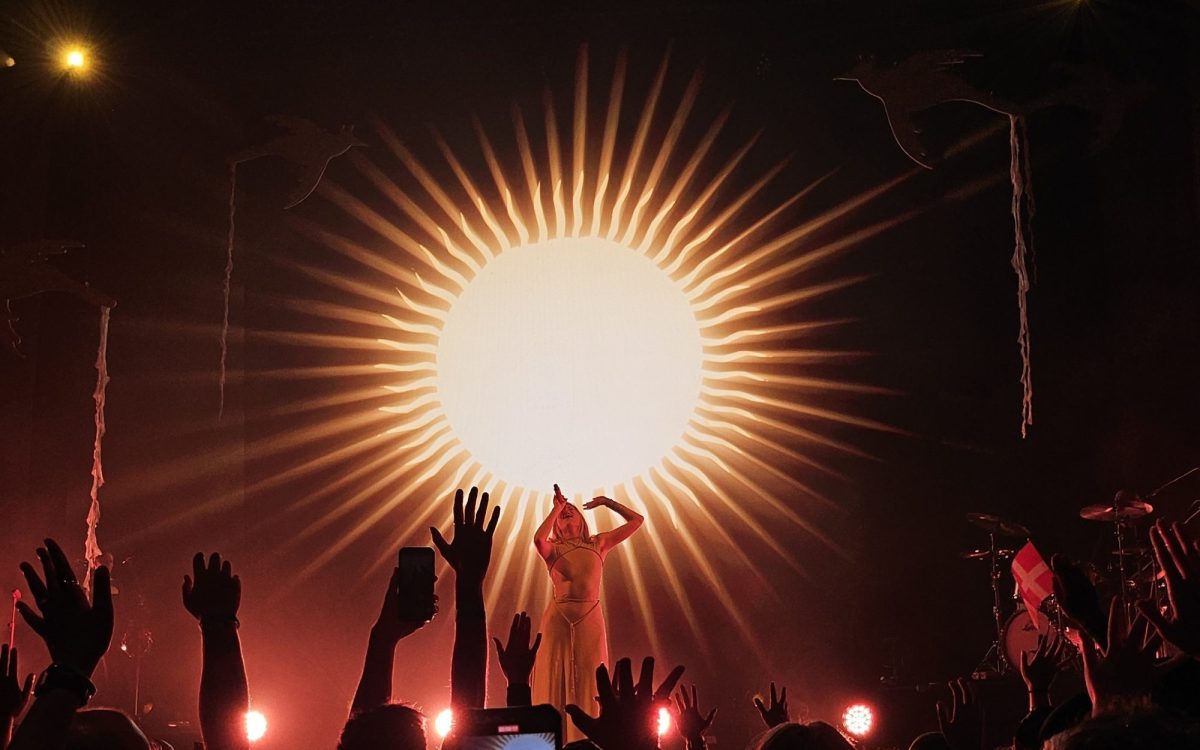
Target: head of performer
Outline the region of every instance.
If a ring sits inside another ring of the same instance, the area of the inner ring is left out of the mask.
[[[564,541],[579,539],[586,540],[591,536],[586,520],[578,508],[570,502],[565,502],[554,527],[554,535],[557,540]]]

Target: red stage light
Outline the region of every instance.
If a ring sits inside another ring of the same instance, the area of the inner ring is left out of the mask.
[[[657,725],[657,732],[660,737],[664,736],[670,731],[672,724],[672,717],[670,712],[667,708],[663,707],[658,710]]]
[[[434,723],[435,730],[439,737],[446,737],[451,731],[453,724],[453,715],[451,709],[447,708],[437,714]]]
[[[847,707],[842,717],[842,725],[846,732],[855,737],[864,737],[870,734],[874,724],[874,711],[870,706],[863,704],[853,704]]]

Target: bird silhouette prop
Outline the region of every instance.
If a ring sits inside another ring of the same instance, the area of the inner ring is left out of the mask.
[[[922,167],[930,169],[943,158],[925,143],[912,116],[944,103],[956,101],[970,102],[1004,115],[1021,116],[1025,108],[967,83],[957,73],[957,69],[971,59],[981,57],[980,53],[964,50],[935,50],[917,53],[893,65],[882,65],[869,58],[862,59],[853,68],[833,79],[853,81],[883,104],[894,139],[907,156]]]
[[[15,353],[20,354],[21,339],[14,324],[18,319],[11,310],[11,301],[49,292],[67,292],[94,306],[111,309],[116,306],[116,300],[88,285],[71,278],[49,262],[52,257],[64,255],[68,250],[82,248],[82,244],[70,241],[40,240],[20,244],[0,249],[0,298],[4,299],[4,326],[0,331],[0,335]]]
[[[353,147],[367,145],[355,137],[352,125],[343,126],[336,132],[330,132],[304,118],[282,115],[277,115],[266,118],[284,131],[261,143],[250,147],[234,155],[231,160],[234,165],[270,156],[277,157],[295,166],[300,172],[293,189],[285,199],[285,209],[292,209],[309,197],[319,184],[329,163],[334,159],[346,153]]]

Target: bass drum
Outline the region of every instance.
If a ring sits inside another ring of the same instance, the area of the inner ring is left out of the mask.
[[[1036,651],[1039,635],[1059,635],[1058,629],[1047,615],[1040,614],[1036,626],[1027,609],[1019,609],[1009,617],[1004,627],[1002,642],[1005,656],[1011,669],[1015,672],[1019,672],[1022,653]]]

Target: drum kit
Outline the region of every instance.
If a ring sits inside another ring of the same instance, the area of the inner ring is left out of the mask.
[[[1078,648],[1077,637],[1053,595],[1046,598],[1038,608],[1038,617],[1028,611],[1015,585],[1012,611],[1005,614],[1002,580],[1019,545],[1000,546],[999,539],[1028,540],[1030,531],[1020,524],[990,514],[970,513],[965,516],[968,523],[988,534],[988,546],[965,551],[960,555],[964,560],[987,562],[992,596],[992,618],[995,629],[995,640],[973,675],[974,679],[997,678],[1018,672],[1022,654],[1036,649],[1039,636],[1065,637]],[[1118,492],[1112,503],[1086,506],[1079,511],[1080,518],[1090,522],[1111,524],[1112,542],[1107,565],[1082,565],[1100,594],[1119,597],[1128,614],[1138,599],[1161,597],[1160,575],[1150,548],[1133,543],[1135,524],[1155,512],[1152,505],[1125,492]]]

